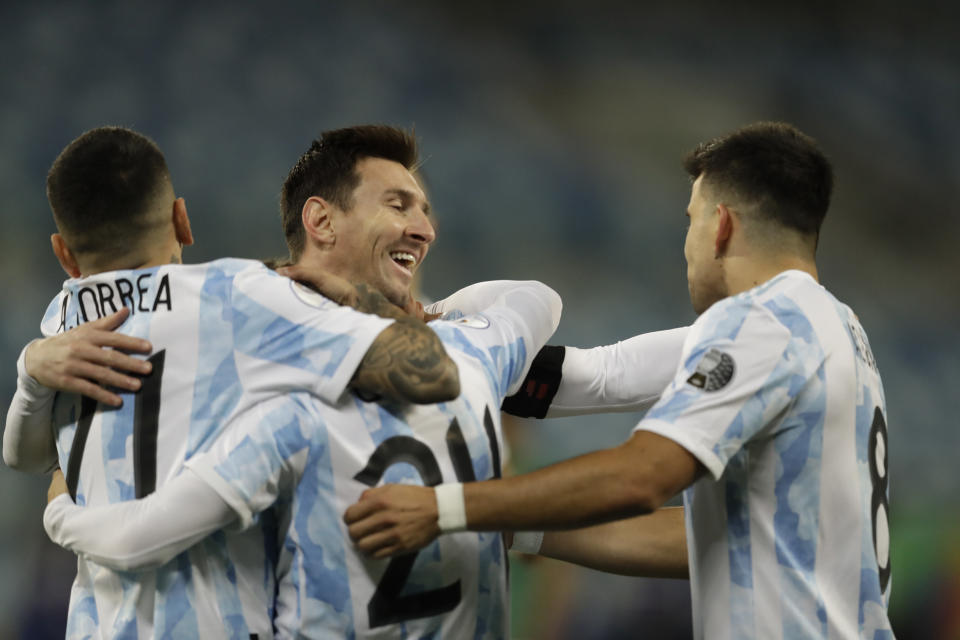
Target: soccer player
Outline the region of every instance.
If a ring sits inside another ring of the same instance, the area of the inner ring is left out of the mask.
[[[275,503],[290,503],[288,532],[280,553],[276,624],[281,634],[322,637],[394,631],[415,636],[438,629],[447,636],[469,627],[496,638],[504,634],[507,617],[503,552],[499,536],[468,534],[446,549],[440,547],[409,567],[389,560],[365,565],[353,551],[338,523],[341,511],[380,476],[359,473],[367,466],[389,479],[411,475],[401,462],[414,462],[423,483],[439,482],[438,471],[452,478],[493,477],[499,473],[500,428],[497,408],[507,391],[518,387],[529,358],[555,328],[558,300],[541,285],[514,283],[515,291],[501,292],[493,282],[458,293],[429,311],[485,309],[485,315],[435,327],[458,362],[462,380],[471,371],[472,384],[463,383],[464,398],[437,407],[382,407],[355,399],[334,406],[312,403],[299,397],[260,405],[254,414],[239,417],[210,456],[196,456],[188,465],[209,487],[198,486],[193,474],[184,474],[140,504],[128,503],[108,508],[71,509],[67,498],[51,505],[46,521],[54,540],[105,565],[126,569],[161,563],[198,538],[237,519],[249,525],[254,514]],[[284,203],[297,200],[288,194],[300,192],[304,221],[308,237],[326,238],[327,229],[363,229],[376,253],[371,266],[350,266],[357,278],[394,288],[399,301],[405,292],[391,277],[404,272],[392,268],[403,248],[382,241],[376,226],[359,219],[346,220],[328,192],[324,197],[311,195],[329,187],[296,188],[295,181],[325,173],[323,167],[304,168],[333,145],[324,138],[297,164],[284,190]],[[566,349],[567,363],[638,362],[637,350],[675,362],[684,330],[665,332],[670,346],[658,351],[661,340],[643,336],[597,351],[591,360],[582,350]],[[565,375],[575,381],[578,373],[602,401],[626,407],[648,402],[666,383],[621,389],[622,376],[597,384],[601,372],[581,365]],[[558,411],[571,412],[597,402],[588,394],[561,391],[554,398]],[[335,242],[312,266],[326,271],[342,259]],[[455,582],[400,595],[403,584],[432,585],[445,576],[460,576]],[[402,206],[402,195],[415,204],[417,193],[410,184],[407,193],[388,194],[387,205]],[[196,508],[172,518],[173,506],[187,501]],[[358,244],[348,237],[340,246],[354,253]],[[560,365],[562,350],[553,349],[550,360]],[[103,520],[113,523],[108,533],[98,527]],[[361,181],[355,194],[358,203],[363,195]],[[365,160],[357,165],[360,172],[371,163]]]
[[[154,496],[189,496],[190,514],[213,514],[216,510],[198,486],[178,495],[177,489],[200,476],[241,516],[243,526],[262,521],[264,509],[279,503],[279,587],[275,623],[282,636],[336,637],[390,631],[419,635],[438,630],[449,636],[470,624],[481,636],[502,637],[507,625],[505,557],[500,535],[470,533],[423,556],[421,563],[386,561],[363,565],[340,524],[340,512],[383,474],[389,479],[411,477],[432,485],[446,478],[495,477],[499,474],[499,405],[509,389],[520,385],[530,361],[553,331],[559,319],[560,297],[543,285],[527,282],[494,297],[485,314],[433,325],[454,356],[463,382],[461,396],[454,401],[426,406],[398,403],[376,404],[351,395],[336,401],[295,394],[261,402],[226,428],[210,456],[195,456],[184,473]],[[404,164],[375,154],[344,159],[337,151],[356,147],[356,130],[325,135],[295,166],[284,188],[284,205],[302,212],[300,227],[287,228],[293,258],[301,268],[328,271],[378,287],[399,304],[408,300],[411,269],[422,261],[433,235],[423,231],[423,243],[402,233],[412,219],[423,217],[426,201]],[[154,538],[137,537],[136,552],[151,550]],[[161,525],[174,522],[173,509],[162,510]],[[476,289],[490,289],[482,284],[470,290],[470,300],[486,298]],[[406,583],[414,596],[399,594]],[[124,518],[111,518],[117,531]]]
[[[259,514],[276,505],[289,505],[277,566],[278,590],[274,623],[279,637],[458,637],[503,638],[508,632],[506,555],[500,534],[468,532],[442,540],[422,552],[391,560],[372,560],[355,552],[339,516],[368,487],[381,482],[415,482],[430,486],[446,480],[468,481],[499,477],[502,445],[498,408],[505,395],[521,384],[529,361],[559,322],[560,297],[540,283],[515,283],[504,292],[496,291],[482,313],[430,323],[459,367],[462,393],[456,400],[432,405],[369,402],[352,395],[337,403],[322,402],[302,392],[264,402],[231,422],[208,454],[186,461],[189,470],[146,499],[98,508],[78,508],[65,496],[51,503],[44,520],[53,540],[98,562],[121,569],[162,564],[198,538],[236,522],[241,529],[256,522]],[[482,283],[462,292],[474,300],[488,296],[476,290],[499,283]],[[101,531],[104,521],[111,522],[110,532]]]
[[[814,252],[832,188],[832,168],[814,141],[788,124],[759,122],[698,146],[684,162],[693,180],[685,246],[690,298],[700,316],[691,328],[673,382],[623,445],[576,458],[521,477],[427,489],[395,485],[368,490],[344,515],[354,541],[376,558],[409,551],[445,532],[571,528],[654,512],[670,497],[684,489],[684,517],[648,520],[675,530],[685,520],[696,638],[892,638],[887,611],[890,583],[886,409],[880,377],[863,328],[854,313],[819,284]],[[624,562],[643,564],[644,548],[619,546]]]
[[[53,249],[70,278],[51,304],[41,326],[45,335],[53,336],[102,318],[96,332],[123,320],[122,306],[130,312],[121,330],[129,336],[111,343],[144,349],[147,337],[153,349],[137,395],[118,405],[33,388],[12,406],[4,439],[4,460],[22,467],[44,470],[58,463],[65,470],[68,493],[80,505],[102,505],[147,496],[176,476],[188,459],[211,446],[229,418],[261,402],[299,390],[334,404],[351,388],[366,395],[427,403],[452,399],[460,393],[457,370],[434,332],[371,290],[363,298],[391,318],[378,317],[341,306],[269,270],[258,262],[227,259],[200,265],[179,266],[182,245],[193,242],[183,200],[175,196],[163,155],[152,141],[126,128],[102,127],[78,137],[55,160],[48,177],[48,195],[59,232],[52,237]],[[272,637],[274,571],[269,550],[276,545],[276,518],[264,517],[242,537],[211,536],[156,571],[138,574],[116,573],[81,557],[71,596],[66,636]],[[432,237],[432,226],[421,209],[413,208],[400,228],[407,249],[422,258]]]

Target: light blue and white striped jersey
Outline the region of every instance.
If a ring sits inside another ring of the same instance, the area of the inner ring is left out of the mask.
[[[459,369],[461,395],[453,401],[429,405],[380,405],[349,396],[336,403],[319,402],[304,393],[262,404],[236,421],[207,455],[195,458],[187,465],[222,495],[247,525],[256,513],[275,503],[288,508],[289,518],[278,564],[277,638],[459,638],[496,639],[508,636],[509,620],[505,550],[499,533],[464,532],[443,536],[417,553],[391,559],[373,559],[357,552],[343,522],[343,513],[367,488],[384,483],[405,483],[432,486],[443,482],[483,480],[500,476],[502,437],[499,408],[504,397],[522,382],[530,362],[555,329],[557,321],[535,323],[503,305],[453,321],[441,320],[430,323]]]
[[[695,634],[697,639],[893,638],[887,612],[890,583],[889,540],[887,521],[886,407],[880,378],[865,334],[855,314],[804,272],[788,271],[757,287],[714,304],[695,322],[686,341],[679,371],[659,402],[638,426],[676,441],[697,458],[709,472],[684,492]]]
[[[225,259],[198,265],[170,265],[140,270],[111,272],[65,282],[63,291],[51,304],[41,326],[45,335],[54,335],[127,306],[133,313],[118,331],[151,340],[153,369],[137,394],[125,394],[122,408],[105,407],[73,394],[57,394],[53,414],[59,460],[78,505],[106,505],[145,496],[178,474],[186,460],[210,447],[230,417],[263,400],[303,389],[329,402],[338,401],[371,342],[391,321],[344,308],[279,276],[255,261]],[[156,570],[135,573],[112,571],[80,557],[68,614],[67,638],[227,638],[272,637],[276,522],[268,513],[242,536],[226,536],[220,531]]]

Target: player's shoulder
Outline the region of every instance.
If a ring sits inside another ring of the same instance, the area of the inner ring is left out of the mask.
[[[279,274],[265,266],[263,262],[257,260],[227,257],[207,262],[190,265],[170,265],[170,269],[186,277],[197,277],[203,280],[208,288],[216,286],[216,283],[228,283],[234,287],[252,286],[248,283],[254,283],[263,279],[282,278]]]
[[[737,317],[755,316],[757,320],[778,323],[789,329],[798,323],[809,322],[810,315],[826,308],[832,308],[836,302],[835,298],[811,276],[805,272],[791,270],[782,273],[767,281],[753,288],[718,302],[703,314],[711,322],[716,322],[719,318],[732,316]]]
[[[226,275],[235,276],[241,274],[272,273],[261,261],[241,258],[226,257],[194,265],[181,265],[181,267],[189,269],[194,268],[199,271],[214,272],[218,272]]]
[[[760,286],[716,302],[699,316],[692,326],[687,339],[687,345],[721,343],[746,342],[756,340],[764,341],[774,339],[778,342],[788,340],[799,324],[807,324],[803,310],[783,297],[773,293],[774,287]]]

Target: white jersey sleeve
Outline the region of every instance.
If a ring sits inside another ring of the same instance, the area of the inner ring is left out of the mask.
[[[727,463],[748,441],[761,435],[761,430],[774,431],[778,424],[777,417],[792,400],[790,381],[794,376],[806,381],[808,375],[803,368],[819,365],[804,354],[795,352],[798,346],[782,323],[762,306],[729,302],[724,304],[724,312],[743,321],[733,336],[706,321],[696,323],[683,352],[682,364],[660,400],[635,429],[656,432],[675,441],[691,453],[719,480]]]
[[[611,345],[585,349],[566,346],[560,384],[545,417],[561,417],[603,412],[621,412],[644,411],[653,406],[673,378],[680,362],[681,349],[690,328],[684,327],[638,335]]]
[[[562,302],[558,294],[548,286],[536,281],[496,281],[476,284],[459,291],[440,303],[449,309],[443,319],[468,328],[485,329],[491,328],[492,332],[478,335],[479,342],[491,345],[497,357],[502,380],[507,385],[500,390],[509,396],[519,389],[534,357],[556,329],[562,312]],[[461,307],[469,310],[481,307],[478,311],[463,315]],[[507,345],[506,349],[497,349],[497,345]]]
[[[303,472],[311,431],[325,429],[324,421],[303,394],[294,393],[285,397],[268,400],[239,415],[228,426],[209,452],[187,461],[186,466],[220,496],[239,521],[239,529],[245,529],[252,525],[258,513],[271,506],[283,490],[295,486]]]
[[[27,373],[25,365],[26,346],[17,361],[17,388],[7,413],[3,441],[3,458],[5,463],[12,468],[22,471],[45,473],[50,471],[57,466],[57,450],[51,423],[55,391],[42,385]]]
[[[244,358],[245,370],[253,386],[263,393],[298,389],[311,391],[329,403],[336,401],[347,387],[355,371],[372,342],[394,320],[360,312],[352,308],[339,305],[302,285],[265,269],[247,269],[236,275],[232,299],[234,316],[233,328],[239,357]]]
[[[65,493],[49,503],[44,513],[44,528],[53,542],[77,554],[114,570],[125,571],[154,568],[164,564],[211,533],[226,526],[235,520],[236,516],[227,503],[200,478],[188,470],[143,499],[92,507],[77,507]]]
[[[614,344],[586,349],[547,345],[537,355],[519,391],[504,401],[503,411],[521,417],[552,418],[598,413],[644,411],[653,406],[672,379],[679,365],[682,347],[689,330],[688,326],[680,328],[642,334]]]
[[[469,315],[480,312],[492,306],[505,293],[515,288],[519,282],[510,280],[498,280],[471,284],[443,299],[426,306],[425,311],[432,314],[440,313],[447,318],[444,319],[455,319],[463,315]]]

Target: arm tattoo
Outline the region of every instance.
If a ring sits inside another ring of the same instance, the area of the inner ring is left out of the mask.
[[[359,299],[358,310],[397,320],[378,336],[367,351],[352,379],[351,386],[362,394],[385,397],[391,400],[426,404],[450,400],[458,396],[460,391],[458,367],[447,354],[438,336],[422,322],[408,315],[377,292],[363,285],[358,285]]]

